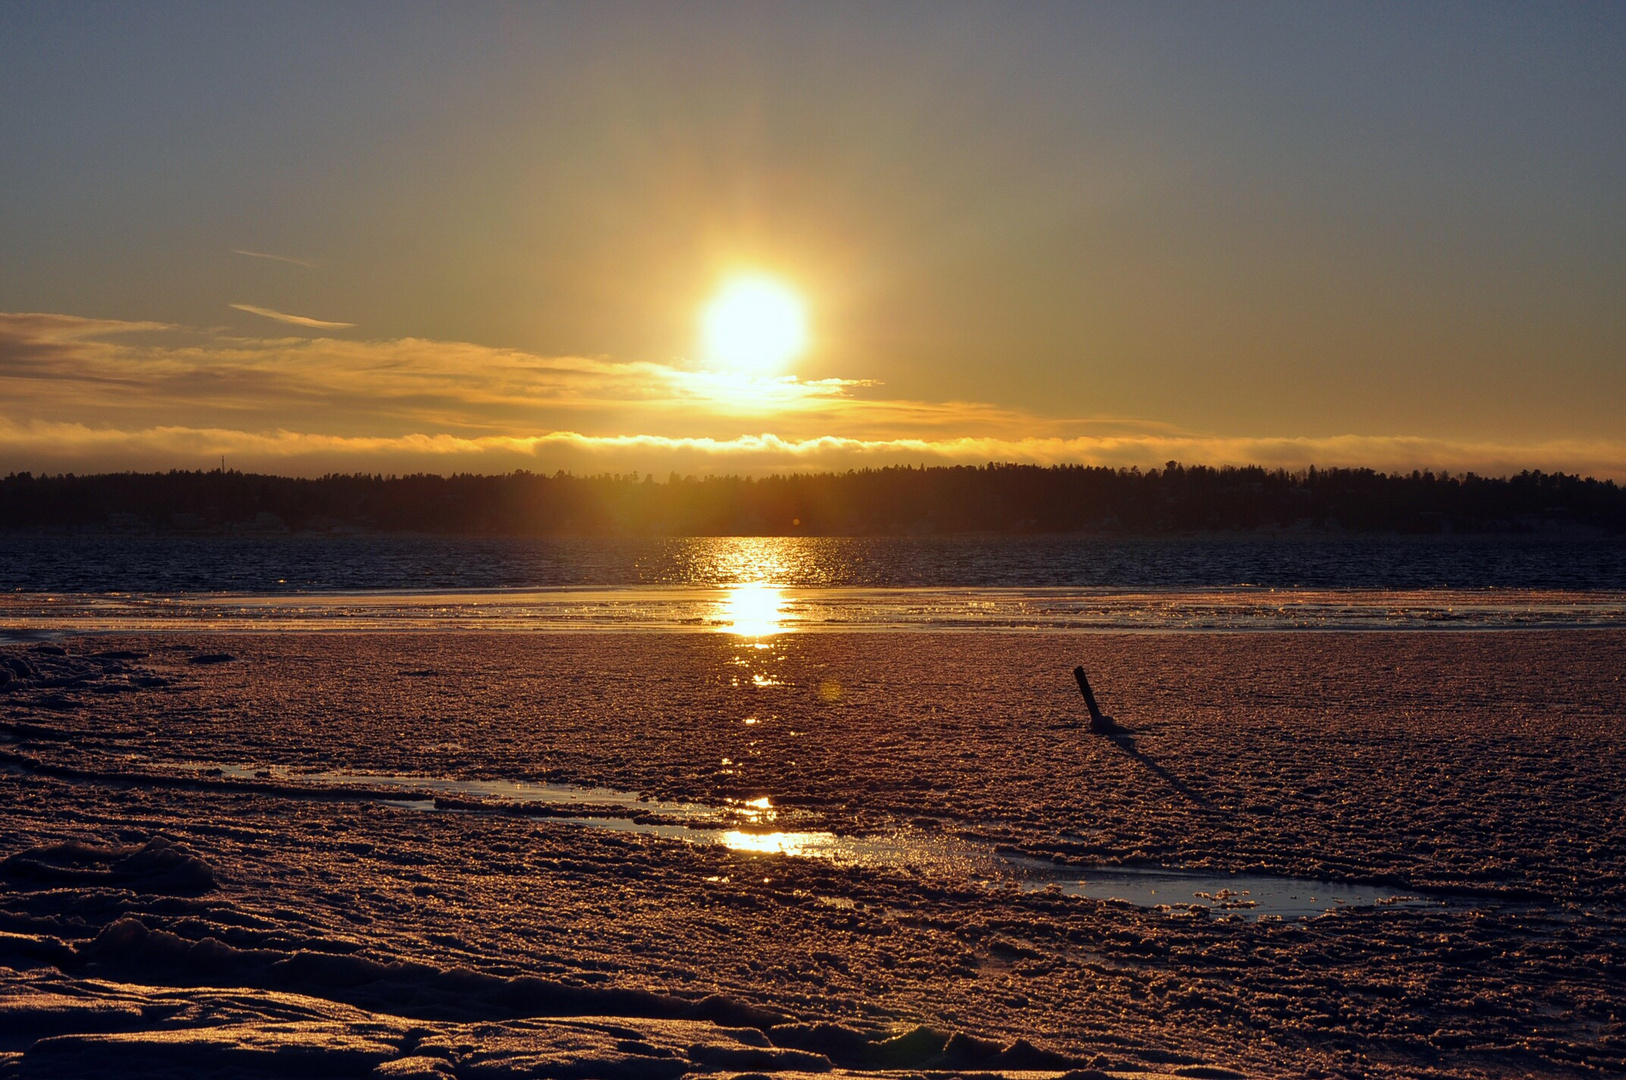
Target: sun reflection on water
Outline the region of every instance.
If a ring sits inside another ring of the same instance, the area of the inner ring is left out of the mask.
[[[775,821],[779,815],[768,796],[743,801],[727,800],[734,805],[734,812],[747,823],[758,825]]]
[[[720,834],[719,841],[724,847],[735,851],[767,854],[806,855],[831,847],[835,839],[831,834],[811,832],[787,832],[755,833],[736,830],[731,830]]]
[[[795,543],[784,538],[737,537],[712,539],[694,553],[696,580],[713,579],[726,590],[711,621],[718,630],[748,638],[770,637],[786,632],[792,619],[786,613],[787,601],[784,583],[806,576],[807,553],[798,549]]]
[[[748,637],[769,637],[784,631],[784,589],[759,582],[736,586],[728,590],[721,602],[718,617],[719,628],[726,632]]]
[[[697,539],[685,553],[687,563],[686,579],[695,584],[714,584],[726,587],[748,584],[784,584],[808,579],[813,573],[813,558],[804,541],[780,537],[720,537]]]

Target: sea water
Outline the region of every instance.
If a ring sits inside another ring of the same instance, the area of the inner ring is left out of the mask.
[[[31,537],[0,537],[0,632],[17,635],[66,631],[231,630],[721,631],[753,636],[802,631],[961,631],[1486,629],[1626,626],[1626,541],[1595,539],[1346,536],[1124,539],[1086,537],[531,539],[294,536],[265,538]]]
[[[173,537],[29,536],[0,534],[0,592],[297,594],[316,591],[550,589],[589,587],[726,587],[756,582],[799,588],[1094,588],[1148,590],[1248,587],[1337,590],[1390,589],[1626,590],[1626,538],[1302,535],[1150,538],[1056,537],[525,539],[394,536]]]

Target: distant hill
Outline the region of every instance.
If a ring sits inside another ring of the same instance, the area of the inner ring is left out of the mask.
[[[1528,533],[1594,531],[1626,535],[1626,490],[1609,481],[1535,471],[1502,478],[1428,473],[1386,474],[1364,469],[1269,470],[1258,467],[1188,467],[1172,462],[1160,470],[1014,465],[880,469],[764,477],[684,477],[537,475],[328,475],[314,480],[222,471],[41,476],[17,473],[0,480],[0,530],[218,535],[288,532],[406,532],[477,535],[868,535],[943,533],[1075,533],[1162,534],[1217,531],[1296,531]]]

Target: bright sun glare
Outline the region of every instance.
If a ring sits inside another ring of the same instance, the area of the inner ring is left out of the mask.
[[[806,311],[801,298],[784,284],[766,276],[748,276],[730,280],[705,307],[701,315],[702,347],[707,361],[733,371],[766,372],[778,369],[804,351],[808,342]]]
[[[784,619],[782,613],[785,604],[783,589],[760,583],[750,583],[735,586],[729,589],[721,604],[721,630],[747,637],[768,637],[782,632]]]

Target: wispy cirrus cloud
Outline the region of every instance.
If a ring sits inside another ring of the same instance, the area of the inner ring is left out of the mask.
[[[298,266],[309,269],[318,269],[317,264],[307,260],[290,256],[261,252],[247,249],[233,248],[231,252],[237,255],[252,258],[279,262]]]
[[[1626,439],[1519,441],[1454,440],[1403,434],[1344,434],[1321,437],[1217,436],[1132,418],[1055,419],[987,403],[890,399],[874,381],[746,377],[652,363],[538,355],[474,344],[411,338],[359,341],[320,336],[254,338],[148,322],[125,322],[36,313],[0,314],[0,470],[73,471],[205,467],[225,453],[236,467],[309,475],[330,471],[629,471],[738,472],[1001,461],[1147,467],[1172,459],[1193,463],[1428,468],[1498,474],[1538,467],[1626,480]]]
[[[343,329],[355,327],[355,323],[322,320],[278,311],[273,309],[241,303],[230,303],[228,307],[269,319],[293,325],[317,329]]]

